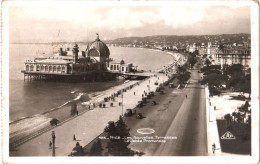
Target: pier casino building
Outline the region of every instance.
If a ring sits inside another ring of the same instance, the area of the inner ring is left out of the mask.
[[[28,76],[29,78],[34,77],[38,78],[59,77],[71,77],[69,76],[88,78],[84,75],[93,75],[94,72],[96,76],[98,72],[105,72],[109,66],[109,60],[110,52],[106,44],[101,41],[98,34],[96,40],[87,46],[86,50],[81,52],[81,55],[79,55],[79,48],[77,44],[73,47],[72,51],[63,50],[61,47],[58,54],[47,57],[36,58],[32,61],[28,59],[24,64],[24,68],[23,72],[25,77]]]

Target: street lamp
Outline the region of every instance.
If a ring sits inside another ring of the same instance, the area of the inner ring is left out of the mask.
[[[56,132],[52,131],[52,140],[53,144],[52,149],[52,156],[55,156],[55,140],[56,136],[55,138],[55,133]]]
[[[148,93],[150,93],[150,79],[149,81],[149,85],[147,85],[148,89]]]
[[[163,76],[163,86],[164,84],[164,77],[165,71],[165,67],[164,65]]]
[[[123,88],[122,90],[122,117],[123,115]]]

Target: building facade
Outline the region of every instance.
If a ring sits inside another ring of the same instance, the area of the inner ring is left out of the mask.
[[[58,53],[58,56],[52,55],[54,56],[39,58],[35,58],[33,61],[29,60],[25,61],[24,66],[24,73],[29,74],[63,75],[74,75],[87,74],[94,71],[107,71],[107,67],[109,63],[109,57],[110,53],[108,48],[105,43],[104,43],[99,39],[98,35],[96,40],[90,44],[86,51],[82,51],[82,55],[79,57],[79,48],[76,43],[72,50],[72,53],[68,53],[67,51],[63,51],[61,47]]]
[[[121,62],[110,62],[109,65],[109,71],[114,72],[128,73],[132,71],[133,71],[133,64],[131,63],[125,63],[122,59]]]

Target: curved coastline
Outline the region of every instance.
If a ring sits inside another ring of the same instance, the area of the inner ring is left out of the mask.
[[[14,142],[14,141],[26,136],[48,126],[49,126],[49,121],[54,117],[50,117],[50,113],[52,112],[59,111],[56,113],[61,114],[64,112],[68,112],[70,111],[69,104],[77,102],[83,102],[79,100],[82,99],[80,98],[84,95],[83,93],[79,93],[76,98],[65,103],[58,107],[53,108],[47,111],[40,114],[34,115],[35,116],[24,117],[9,123],[10,129],[10,142]],[[103,91],[89,93],[88,95],[89,99],[88,102],[92,104],[92,109],[94,103],[100,103],[104,101],[104,97],[110,96],[111,94],[115,93],[115,91],[121,90],[125,87],[126,88],[132,85],[137,85],[138,81],[130,81],[129,83],[118,85],[110,88]],[[169,65],[175,62],[176,61],[175,57],[176,53],[172,52],[165,52],[164,54],[173,56],[172,57],[172,59],[169,63]],[[79,103],[78,104],[81,112],[87,109],[85,107]],[[20,127],[23,126],[27,123],[32,126]],[[29,124],[32,120],[37,124]],[[153,72],[157,72],[158,70],[153,70]],[[69,118],[65,117],[65,119]],[[158,69],[162,69],[164,68],[162,68]]]

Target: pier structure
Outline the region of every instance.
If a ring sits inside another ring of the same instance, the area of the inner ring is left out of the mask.
[[[93,80],[101,78],[104,76],[104,79],[110,77],[106,72],[109,64],[109,60],[110,52],[108,48],[105,43],[104,43],[99,39],[99,35],[97,35],[97,39],[88,46],[84,52],[83,50],[79,56],[79,48],[77,44],[73,47],[72,51],[62,50],[64,49],[60,48],[59,52],[50,56],[40,57],[35,57],[34,60],[26,60],[24,63],[24,70],[20,71],[24,74],[24,79],[35,80],[51,80],[49,79],[56,80]]]

